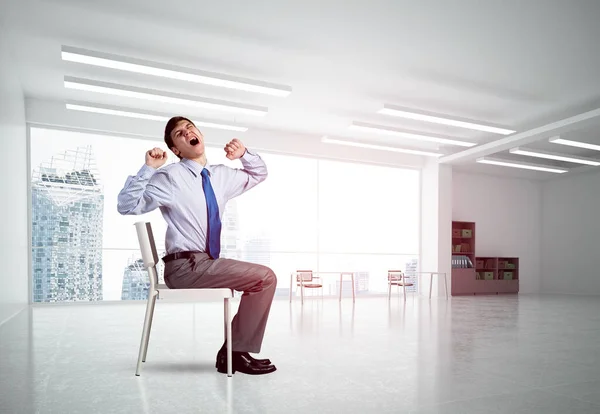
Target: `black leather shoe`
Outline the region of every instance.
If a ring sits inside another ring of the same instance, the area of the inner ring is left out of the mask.
[[[257,359],[251,356],[248,352],[244,352],[243,355],[251,360],[254,364],[263,365],[271,365],[271,363],[270,359]]]
[[[276,367],[273,365],[264,365],[253,363],[252,359],[248,358],[245,353],[233,352],[232,369],[232,374],[237,371],[251,375],[258,375],[267,374],[275,371]],[[216,367],[218,372],[223,373],[227,373],[227,358],[226,353],[218,352]]]
[[[271,363],[270,359],[257,359],[253,357],[247,352],[242,352],[244,353],[234,351],[233,354],[239,353],[243,354],[246,358],[250,359],[254,364],[261,365],[271,365]],[[226,356],[226,352],[225,343],[218,352],[217,356],[217,360],[215,364],[215,367],[217,367],[219,358],[219,354],[220,355]]]

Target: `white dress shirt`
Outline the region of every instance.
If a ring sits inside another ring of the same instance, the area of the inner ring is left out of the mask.
[[[118,195],[118,213],[125,215],[134,215],[143,214],[159,208],[168,225],[165,241],[166,254],[183,251],[206,252],[207,218],[207,208],[203,189],[201,172],[204,167],[208,170],[211,182],[218,204],[221,219],[227,201],[242,194],[267,178],[267,168],[260,156],[246,149],[245,154],[240,158],[243,168],[238,169],[219,164],[202,167],[199,163],[185,158],[176,163],[170,164],[157,170],[144,164],[135,176],[128,176],[124,187]]]

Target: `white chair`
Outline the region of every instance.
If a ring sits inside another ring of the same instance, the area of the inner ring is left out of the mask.
[[[136,372],[136,376],[140,376],[141,365],[146,359],[149,339],[156,300],[159,295],[162,301],[165,297],[176,299],[190,299],[195,301],[216,300],[223,299],[224,306],[225,335],[227,343],[227,373],[228,377],[232,377],[232,339],[230,309],[230,300],[233,296],[231,290],[227,288],[205,289],[169,289],[166,285],[158,283],[158,275],[156,266],[159,262],[159,258],[157,252],[150,222],[135,222],[144,267],[148,272],[150,283],[147,305],[137,365]]]
[[[404,301],[406,301],[406,286],[414,286],[414,283],[408,280],[404,273],[400,270],[388,270],[388,283],[389,289],[388,294],[388,298],[391,299],[391,290],[393,285],[397,286],[399,290],[400,286],[402,286],[404,295]]]

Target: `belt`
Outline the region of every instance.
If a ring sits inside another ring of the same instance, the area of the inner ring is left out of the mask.
[[[182,259],[186,259],[192,257],[196,254],[200,253],[204,253],[203,252],[191,251],[184,251],[182,252],[177,252],[169,254],[163,257],[162,260],[166,263],[173,260]]]

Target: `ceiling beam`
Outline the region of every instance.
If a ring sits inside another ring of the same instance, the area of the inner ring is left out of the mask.
[[[600,122],[600,108],[593,110],[525,131],[521,132],[481,145],[439,158],[439,163],[454,163],[474,160],[477,158],[491,155],[500,152],[505,151],[517,146],[522,146],[548,137],[575,129],[579,129],[591,124]]]
[[[411,169],[421,169],[427,157],[416,155],[350,147],[340,150],[321,142],[321,135],[300,133],[289,130],[275,130],[248,124],[249,131],[241,133],[217,129],[206,129],[206,145],[220,148],[234,137],[238,137],[249,147],[265,152],[311,158],[356,162],[377,165],[383,165]],[[56,101],[27,98],[25,102],[26,120],[27,124],[34,127],[84,132],[100,135],[120,136],[159,141],[164,148],[164,122],[110,115],[68,110],[64,101]],[[183,114],[194,119],[194,111]]]

